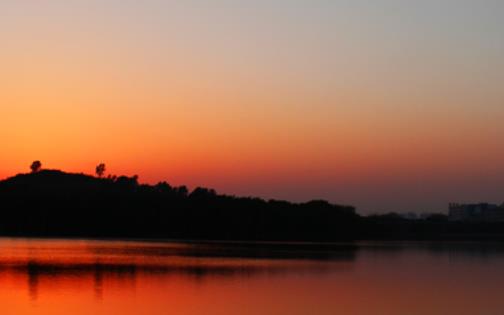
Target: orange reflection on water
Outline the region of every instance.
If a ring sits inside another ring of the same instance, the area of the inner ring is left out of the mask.
[[[9,315],[110,314],[150,314],[154,315],[177,314],[243,314],[247,315],[264,314],[412,314],[498,314],[504,307],[501,297],[504,287],[504,251],[482,245],[429,247],[412,244],[382,247],[372,244],[322,246],[314,245],[187,243],[158,243],[57,240],[32,240],[0,239],[0,296],[1,314]]]

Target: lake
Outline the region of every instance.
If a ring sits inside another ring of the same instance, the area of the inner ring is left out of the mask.
[[[504,245],[483,243],[439,243],[365,242],[324,245],[318,244],[157,242],[123,241],[19,239],[0,238],[0,315],[79,315],[83,314],[160,315],[175,314],[236,315],[359,314],[408,315],[423,314],[455,315],[474,314],[496,315],[504,313]]]

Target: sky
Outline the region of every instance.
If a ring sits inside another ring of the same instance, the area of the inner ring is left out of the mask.
[[[356,206],[359,213],[447,211],[448,202],[504,202],[504,88],[504,2],[499,0],[427,0],[423,1],[393,0],[256,0],[174,1],[92,0],[2,0],[0,6],[0,179],[28,170],[32,160],[41,160],[44,167],[92,174],[97,163],[105,162],[109,174],[139,175],[141,182],[154,183],[165,180],[174,185],[213,187],[220,193],[302,201],[317,199]]]

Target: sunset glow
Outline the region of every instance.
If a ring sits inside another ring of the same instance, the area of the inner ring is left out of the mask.
[[[41,160],[44,167],[92,174],[97,163],[106,162],[108,174],[138,174],[141,182],[155,183],[164,180],[177,185],[215,187],[220,193],[279,198],[297,201],[319,198],[354,206],[362,213],[386,210],[444,211],[450,201],[469,202],[487,201],[501,203],[504,180],[504,123],[504,27],[504,1],[382,1],[379,5],[372,1],[285,1],[217,1],[206,5],[192,1],[54,1],[1,1],[0,10],[0,179],[28,170],[32,160]]]

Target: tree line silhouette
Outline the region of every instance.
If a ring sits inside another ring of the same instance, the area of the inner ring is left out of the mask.
[[[315,200],[303,203],[294,203],[278,200],[266,200],[250,197],[240,197],[218,194],[212,189],[198,187],[191,191],[185,186],[174,187],[164,181],[154,185],[139,184],[137,176],[104,176],[107,167],[102,163],[96,167],[96,177],[83,174],[73,174],[55,170],[42,170],[40,161],[35,161],[31,166],[31,173],[17,175],[0,182],[0,234],[14,236],[122,237],[131,238],[197,239],[214,240],[309,241],[334,241],[368,239],[503,239],[504,224],[498,223],[450,223],[444,215],[436,215],[424,220],[407,220],[396,214],[365,216],[358,215],[353,206],[335,205],[323,200]]]

